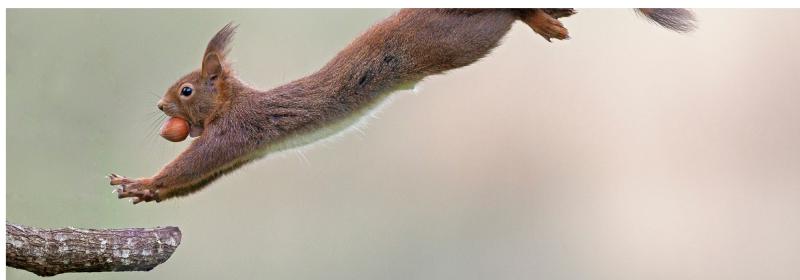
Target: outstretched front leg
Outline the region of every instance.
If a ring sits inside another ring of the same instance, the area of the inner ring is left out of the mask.
[[[158,202],[172,197],[189,194],[207,185],[221,175],[243,164],[252,158],[250,154],[257,150],[255,146],[258,139],[243,137],[236,137],[230,135],[241,135],[228,130],[215,132],[212,128],[205,131],[204,135],[198,138],[174,160],[165,166],[155,175],[151,177],[135,179],[128,178],[111,173],[108,177],[111,186],[116,186],[115,191],[120,199],[129,197],[134,204],[153,201]]]
[[[568,31],[558,19],[562,17],[567,17],[575,13],[574,9],[566,9],[534,9],[523,12],[520,19],[524,22],[536,32],[550,42],[552,38],[563,40],[569,38]]]

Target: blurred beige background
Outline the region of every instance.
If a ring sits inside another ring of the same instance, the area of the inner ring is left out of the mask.
[[[656,27],[628,10],[583,10],[565,21],[574,39],[549,44],[519,22],[489,57],[469,67],[424,80],[417,95],[402,91],[365,129],[305,150],[303,156],[293,151],[261,160],[184,199],[134,206],[114,198],[103,176],[111,171],[133,177],[150,176],[186,145],[169,143],[157,136],[155,101],[174,80],[198,66],[207,40],[229,20],[241,24],[231,55],[242,78],[262,88],[270,88],[316,70],[358,34],[392,10],[17,10],[7,10],[7,221],[42,227],[143,227],[177,224],[185,234],[182,245],[168,262],[147,273],[66,274],[57,279],[409,279],[798,279],[800,275],[800,35],[800,10],[697,10],[701,29],[684,37]],[[27,272],[8,268],[8,279],[35,279]]]

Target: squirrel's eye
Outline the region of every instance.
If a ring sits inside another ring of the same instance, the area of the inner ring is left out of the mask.
[[[190,87],[187,86],[182,88],[180,94],[183,96],[189,96],[191,95],[193,91]]]

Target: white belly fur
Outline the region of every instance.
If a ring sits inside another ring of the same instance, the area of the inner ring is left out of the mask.
[[[365,106],[336,121],[331,122],[324,126],[305,132],[297,133],[293,135],[276,142],[268,144],[257,152],[252,159],[254,159],[278,152],[306,146],[316,143],[323,139],[328,140],[335,139],[349,131],[365,126],[369,117],[386,105],[396,91],[414,89],[416,82],[401,85],[395,89],[379,94],[374,100]]]

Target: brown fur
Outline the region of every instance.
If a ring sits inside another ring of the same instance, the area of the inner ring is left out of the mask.
[[[248,86],[234,76],[225,58],[235,28],[229,24],[219,31],[209,43],[202,61],[202,68],[183,77],[168,89],[158,106],[168,115],[186,119],[195,130],[202,130],[202,135],[175,159],[150,178],[131,179],[111,174],[111,184],[120,186],[119,198],[132,197],[134,203],[145,201],[158,201],[196,191],[222,175],[273,150],[268,148],[304,135],[317,132],[362,112],[401,85],[418,81],[427,76],[470,65],[488,54],[500,41],[516,20],[522,20],[547,39],[551,38],[564,39],[568,33],[556,18],[572,15],[574,11],[569,9],[404,9],[372,27],[351,43],[320,70],[308,76],[268,91],[261,91]],[[187,98],[179,94],[181,88],[188,85],[194,88],[194,93]]]

